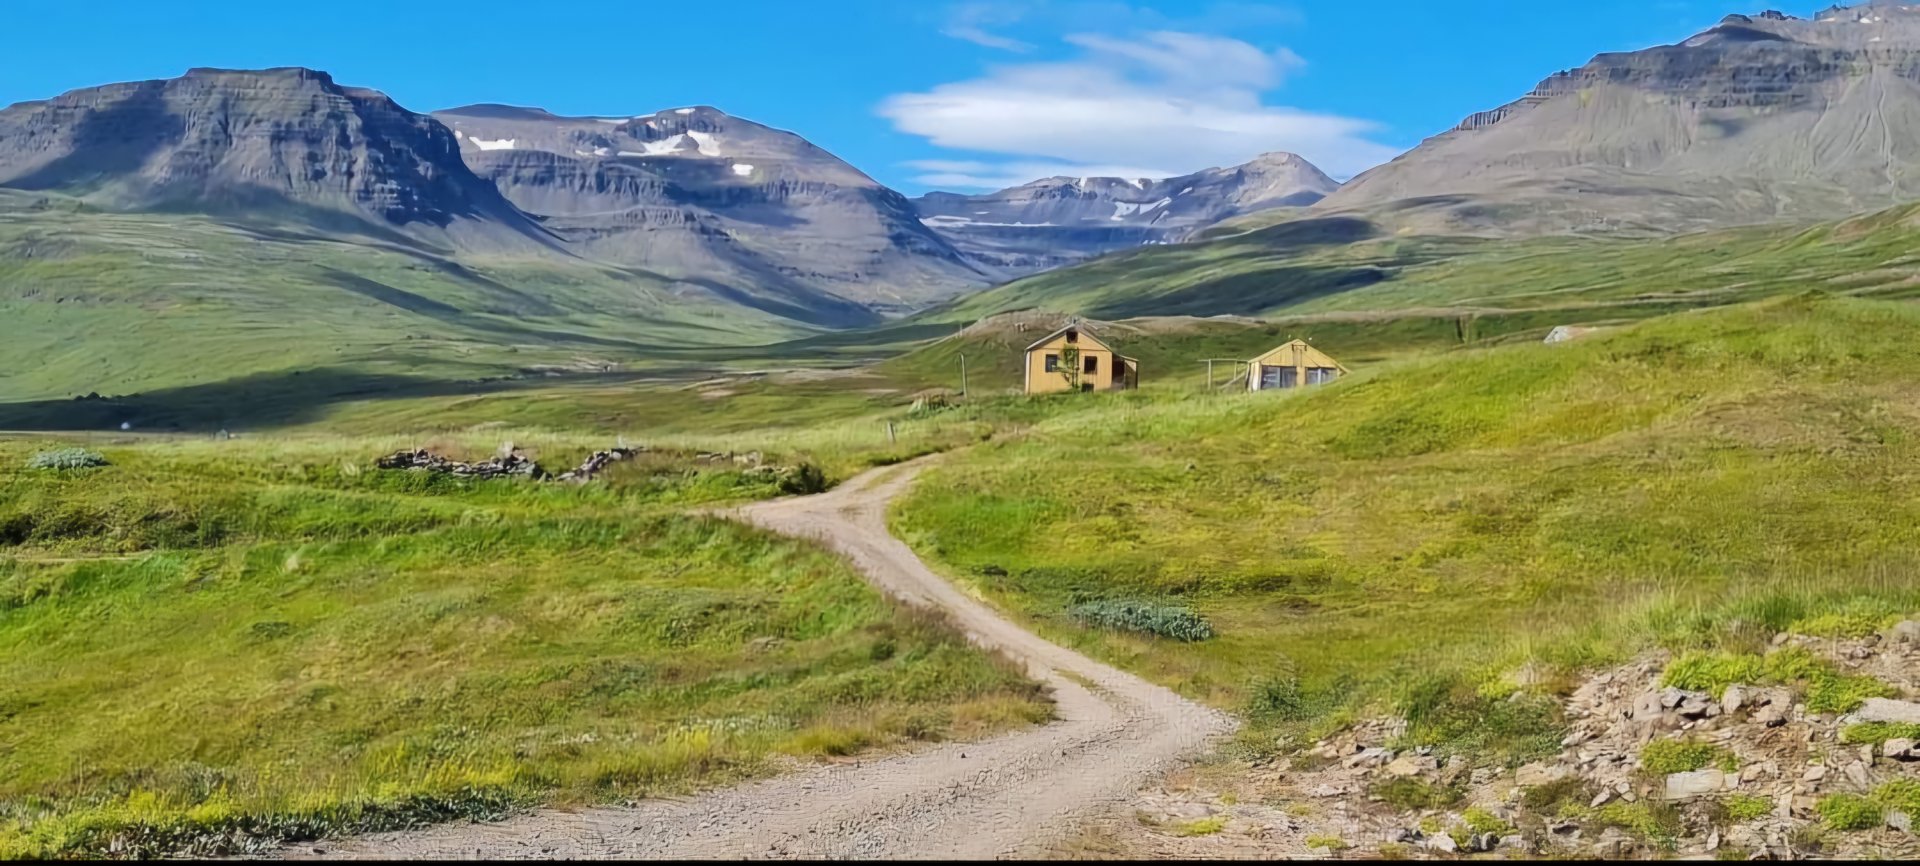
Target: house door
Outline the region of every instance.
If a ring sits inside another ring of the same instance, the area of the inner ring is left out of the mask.
[[[1297,371],[1296,367],[1263,366],[1261,370],[1260,390],[1292,388],[1297,386]]]

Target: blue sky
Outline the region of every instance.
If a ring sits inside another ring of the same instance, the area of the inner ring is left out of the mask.
[[[534,105],[562,114],[629,115],[697,103],[798,132],[902,191],[1006,185],[1050,174],[1172,174],[1243,161],[1266,150],[1295,150],[1342,178],[1389,157],[1470,113],[1512,100],[1552,72],[1584,64],[1595,53],[1680,41],[1732,12],[1760,12],[1714,0],[1477,0],[1287,0],[1259,3],[1194,0],[974,0],[893,3],[882,0],[543,3],[484,0],[432,4],[338,0],[328,3],[9,0],[4,11],[13,37],[0,64],[0,104],[47,97],[94,83],[175,76],[192,66],[251,67],[298,65],[326,69],[343,83],[381,89],[417,112],[482,101]],[[1781,2],[1776,7],[1806,17],[1830,2]]]

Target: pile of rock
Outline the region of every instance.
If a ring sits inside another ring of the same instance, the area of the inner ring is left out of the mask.
[[[1875,677],[1906,698],[1872,698],[1847,715],[1811,711],[1793,688],[1769,684],[1735,684],[1713,694],[1666,686],[1662,678],[1671,659],[1659,653],[1589,676],[1562,704],[1568,727],[1558,754],[1511,770],[1478,766],[1458,755],[1442,759],[1424,746],[1407,747],[1405,722],[1383,718],[1360,723],[1300,753],[1247,768],[1231,808],[1214,806],[1211,814],[1232,817],[1223,832],[1240,838],[1206,843],[1233,856],[1299,856],[1302,839],[1341,839],[1359,855],[1444,856],[1485,852],[1556,857],[1680,856],[1684,858],[1884,857],[1920,857],[1913,816],[1888,806],[1881,829],[1840,832],[1827,829],[1818,805],[1832,795],[1868,796],[1891,781],[1920,781],[1920,741],[1897,735],[1876,745],[1845,735],[1851,726],[1868,722],[1920,724],[1920,622],[1908,622],[1879,635],[1852,640],[1778,635],[1773,650],[1800,647],[1849,675]],[[1643,761],[1649,743],[1675,740],[1713,755],[1700,768],[1657,775]],[[1394,784],[1449,792],[1453,805],[1402,812],[1384,801],[1381,793]],[[1170,826],[1198,808],[1191,791],[1176,803],[1158,794],[1142,812],[1151,825]],[[1634,821],[1660,822],[1655,834]]]
[[[548,473],[535,462],[516,451],[482,462],[474,463],[455,461],[423,449],[399,451],[376,460],[376,467],[385,470],[420,471],[466,478],[485,479],[520,477],[542,480],[548,477]]]
[[[609,450],[595,452],[577,468],[558,476],[555,480],[565,482],[584,483],[591,480],[607,467],[615,463],[628,460],[647,451],[646,447],[617,447]]]

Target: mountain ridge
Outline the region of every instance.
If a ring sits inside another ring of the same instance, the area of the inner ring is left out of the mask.
[[[1009,272],[1022,276],[1130,248],[1183,241],[1198,231],[1223,220],[1276,208],[1308,206],[1337,190],[1340,185],[1297,154],[1274,151],[1237,166],[1216,167],[1166,179],[1055,176],[990,193],[971,195],[938,191],[926,193],[914,200],[923,222],[946,235],[958,247]]]
[[[1597,55],[1585,65],[1556,73],[1508,104],[1474,113],[1389,163],[1363,173],[1314,208],[1320,213],[1351,213],[1416,231],[1523,235],[1564,231],[1666,234],[1751,224],[1834,219],[1920,199],[1920,10],[1896,4],[1831,8],[1808,20],[1774,12],[1728,16],[1715,26],[1671,45]]]

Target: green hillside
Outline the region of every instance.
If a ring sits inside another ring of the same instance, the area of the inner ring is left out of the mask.
[[[970,321],[1010,310],[1037,309],[1111,319],[1147,315],[1290,315],[1438,311],[1452,313],[1551,312],[1565,322],[1647,317],[1683,306],[1725,305],[1818,287],[1860,296],[1905,297],[1919,293],[1920,259],[1910,251],[1920,207],[1910,206],[1813,228],[1763,227],[1651,240],[1556,237],[1517,241],[1393,236],[1350,216],[1295,219],[1183,245],[1152,247],[1012,282],[923,315],[928,321]]]
[[[0,400],[62,398],[91,393],[121,395],[326,368],[369,378],[363,387],[378,388],[380,377],[407,375],[442,380],[494,377],[543,370],[625,370],[690,348],[774,342],[803,333],[774,315],[676,288],[657,276],[561,259],[464,261],[364,238],[330,237],[232,225],[199,216],[103,214],[64,200],[0,191]]]
[[[1913,551],[1920,548],[1920,509],[1911,493],[1920,456],[1920,356],[1910,348],[1920,309],[1906,303],[1806,296],[1663,318],[1569,344],[1475,349],[1377,364],[1329,387],[1286,394],[1167,394],[1154,400],[1087,398],[1083,410],[953,457],[923,480],[895,520],[920,551],[1052,636],[1267,724],[1322,729],[1368,711],[1416,712],[1409,696],[1440,694],[1462,702],[1456,718],[1491,719],[1479,695],[1503,695],[1523,664],[1563,671],[1622,658],[1647,645],[1749,647],[1800,618],[1841,605],[1882,617],[1920,609]],[[1098,599],[1188,606],[1211,621],[1219,637],[1192,644],[1082,627],[1067,611]]]

